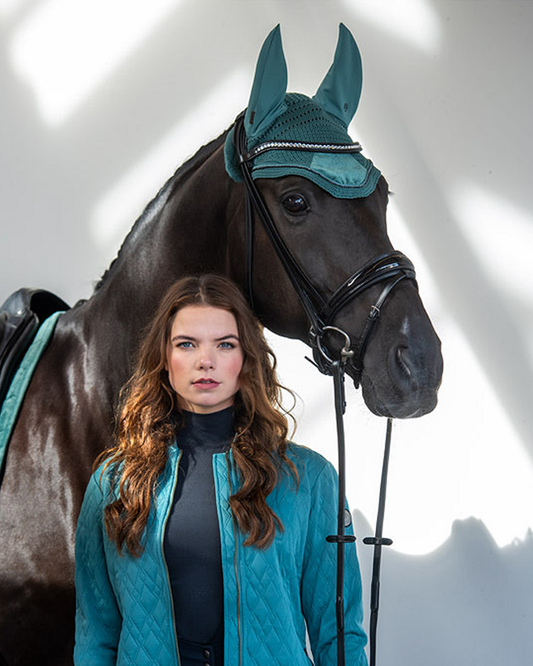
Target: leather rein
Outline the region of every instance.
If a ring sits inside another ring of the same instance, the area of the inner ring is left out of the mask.
[[[313,354],[313,363],[321,373],[333,376],[338,445],[339,489],[337,534],[327,537],[327,542],[337,543],[337,574],[336,597],[337,632],[337,666],[345,666],[344,619],[344,544],[355,541],[355,536],[345,535],[345,443],[343,417],[346,408],[344,378],[346,363],[350,361],[355,388],[360,386],[364,355],[373,330],[380,316],[383,304],[394,288],[404,279],[416,280],[414,266],[407,257],[400,252],[394,251],[382,254],[372,259],[352,275],[326,300],[318,291],[285,244],[263,198],[252,177],[252,162],[255,157],[269,150],[302,150],[343,154],[361,152],[361,144],[325,144],[285,141],[268,141],[247,152],[243,112],[235,120],[234,139],[245,187],[246,241],[245,271],[249,302],[253,308],[253,273],[254,209],[296,292],[310,323],[309,341]],[[386,439],[375,536],[362,539],[365,544],[375,545],[371,589],[370,650],[370,666],[375,666],[381,547],[393,544],[391,539],[382,538],[388,464],[393,419],[388,418]],[[360,335],[354,345],[347,333],[332,324],[339,311],[360,294],[378,283],[384,284],[380,295],[371,307]],[[324,339],[327,334],[342,338],[342,347],[338,355],[331,352]]]

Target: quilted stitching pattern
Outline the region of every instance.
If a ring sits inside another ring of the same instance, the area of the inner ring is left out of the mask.
[[[213,466],[217,503],[217,507],[220,525],[222,566],[224,582],[224,616],[225,644],[224,649],[226,666],[238,665],[239,641],[240,599],[238,595],[239,588],[236,580],[235,561],[236,556],[234,534],[234,525],[229,503],[230,489],[228,481],[228,470],[229,460],[226,454],[218,454],[213,456]],[[235,473],[232,473],[232,488],[237,487],[237,479]],[[229,655],[233,655],[233,659],[229,659]]]
[[[233,666],[310,666],[311,662],[305,651],[306,621],[316,666],[336,666],[336,627],[334,601],[336,558],[335,546],[324,539],[336,529],[336,472],[322,456],[302,447],[292,446],[291,454],[301,476],[298,494],[291,476],[283,477],[268,501],[283,522],[286,531],[277,534],[272,546],[265,550],[242,546],[244,539],[233,522],[228,497],[239,485],[230,454],[215,454],[213,466],[222,543],[221,548],[225,595],[225,665]],[[161,546],[165,522],[171,498],[178,450],[174,446],[157,497],[157,509],[148,528],[145,551],[138,561],[127,555],[119,557],[103,531],[102,512],[105,494],[93,476],[84,501],[77,534],[77,582],[79,597],[77,620],[76,664],[94,664],[177,665],[172,600]],[[346,548],[346,653],[349,666],[367,666],[363,649],[366,639],[361,627],[361,584],[354,546]],[[118,658],[114,660],[118,642]]]
[[[168,511],[172,487],[170,476],[175,467],[178,452],[175,448],[170,454],[170,461],[158,500],[159,512],[152,511],[149,531],[152,537],[145,540],[145,550],[138,560],[126,553],[119,557],[115,546],[107,538],[103,521],[103,509],[110,499],[108,491],[97,480],[100,475],[98,469],[91,479],[81,509],[76,538],[76,577],[77,601],[75,663],[80,665],[99,664],[153,666],[157,664],[178,665],[172,603],[162,551],[163,519]]]
[[[76,584],[77,594],[75,663],[80,665],[93,663],[92,656],[96,653],[98,657],[98,663],[104,666],[116,664],[116,649],[119,639],[121,627],[121,616],[107,572],[104,553],[102,524],[99,519],[102,509],[102,493],[94,476],[90,480],[81,510],[76,539]]]
[[[114,546],[111,547],[113,560],[123,571],[117,571],[117,581],[122,575],[125,582],[122,595],[124,612],[124,618],[131,619],[128,625],[124,623],[119,654],[120,663],[142,665],[165,664],[177,666],[178,662],[173,615],[173,607],[162,549],[164,525],[169,508],[174,484],[172,470],[176,466],[178,450],[174,446],[169,453],[171,464],[167,466],[165,479],[157,498],[158,512],[152,511],[149,532],[153,530],[153,538],[145,539],[145,549],[138,561],[130,557],[117,558]]]
[[[314,487],[310,494],[313,499],[310,506],[309,517],[309,528],[302,581],[302,608],[307,619],[311,644],[317,664],[333,666],[337,663],[335,638],[336,634],[336,621],[334,599],[336,579],[336,545],[325,542],[326,536],[336,532],[337,480],[336,471],[327,463],[316,477]],[[346,654],[348,663],[363,666],[366,662],[363,649],[367,639],[361,627],[362,620],[361,593],[361,582],[354,543],[345,547],[345,575],[344,592],[345,598]],[[346,532],[351,535],[354,531],[349,527]]]

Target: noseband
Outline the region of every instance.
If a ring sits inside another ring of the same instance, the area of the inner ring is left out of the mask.
[[[344,378],[345,366],[349,360],[356,389],[360,384],[365,352],[384,303],[395,287],[404,279],[416,280],[414,266],[403,253],[395,251],[382,254],[372,259],[347,279],[327,300],[321,295],[285,244],[252,177],[252,163],[255,157],[269,150],[295,150],[344,154],[361,152],[361,144],[324,144],[284,141],[268,141],[247,152],[243,113],[235,120],[234,139],[245,186],[246,238],[245,272],[249,302],[253,309],[253,261],[254,221],[253,208],[257,211],[268,237],[294,288],[310,322],[309,342],[313,352],[314,364],[322,374],[333,375],[339,458],[339,470],[337,534],[326,537],[327,541],[337,544],[336,614],[337,618],[337,666],[345,666],[344,623],[344,544],[355,541],[355,536],[345,535],[345,445],[343,419],[345,409]],[[363,543],[374,546],[374,555],[371,591],[370,646],[370,666],[375,666],[381,551],[382,547],[392,545],[392,540],[382,537],[386,490],[386,485],[392,426],[392,419],[388,418],[375,536],[365,538]],[[333,324],[335,318],[348,303],[376,284],[384,284],[380,295],[371,307],[360,335],[354,345],[347,332]],[[336,357],[325,341],[326,336],[342,338],[341,348]]]

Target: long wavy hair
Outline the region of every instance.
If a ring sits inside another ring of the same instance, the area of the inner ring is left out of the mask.
[[[243,363],[239,378],[239,388],[233,405],[235,436],[231,448],[241,483],[229,500],[232,513],[246,539],[244,545],[265,548],[271,544],[277,530],[284,530],[280,519],[265,501],[275,487],[281,473],[290,472],[298,487],[298,475],[295,467],[286,454],[289,432],[288,417],[294,427],[294,419],[282,404],[282,391],[286,389],[279,383],[276,372],[276,359],[265,339],[262,328],[236,285],[223,276],[207,274],[197,277],[185,277],[173,284],[164,296],[141,344],[134,373],[121,391],[117,413],[115,445],[101,454],[95,462],[95,469],[104,461],[102,473],[109,468],[113,486],[118,493],[117,498],[105,507],[104,516],[107,533],[121,554],[124,546],[134,557],[143,553],[142,538],[155,494],[156,484],[166,465],[168,450],[183,422],[176,394],[170,384],[166,363],[173,320],[179,310],[187,306],[213,306],[230,312],[235,316],[243,355]]]

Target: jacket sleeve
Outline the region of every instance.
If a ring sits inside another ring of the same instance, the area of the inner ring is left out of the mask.
[[[101,487],[100,474],[98,469],[91,477],[85,495],[77,525],[75,554],[76,616],[74,662],[76,666],[94,665],[111,666],[116,664],[116,657],[122,622],[121,616],[108,573],[104,545],[104,540],[107,536],[103,522],[104,499]]]
[[[302,606],[307,625],[312,651],[316,666],[337,666],[337,632],[335,603],[336,591],[336,558],[337,544],[326,542],[326,536],[337,533],[338,478],[334,467],[324,459],[323,464],[317,473],[310,495],[310,507],[302,577]],[[366,635],[363,629],[362,592],[360,573],[356,552],[355,543],[345,544],[344,604],[345,610],[345,654],[347,666],[368,666],[364,648],[366,641]],[[350,525],[346,530],[346,534],[354,534]]]

